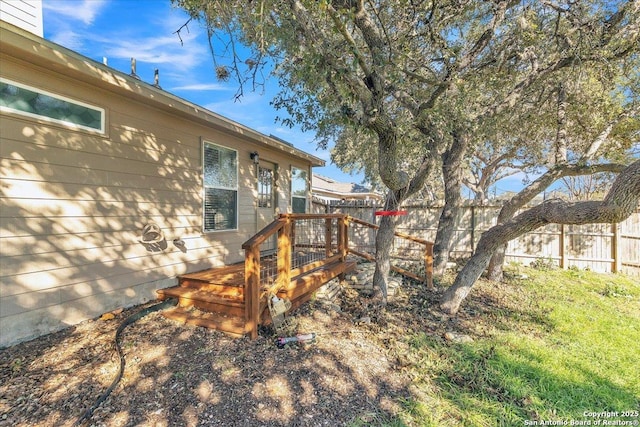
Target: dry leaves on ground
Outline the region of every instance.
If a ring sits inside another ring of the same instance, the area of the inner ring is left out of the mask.
[[[151,313],[125,329],[120,340],[126,359],[124,375],[112,393],[95,411],[87,424],[98,426],[260,426],[333,426],[354,423],[377,425],[397,419],[403,402],[411,396],[411,376],[406,355],[407,337],[417,331],[442,337],[448,324],[433,308],[438,295],[419,284],[407,283],[383,310],[353,289],[347,288],[333,302],[312,301],[293,313],[298,332],[316,332],[316,342],[309,345],[289,344],[282,350],[275,346],[276,335],[265,328],[257,340],[237,339],[204,328],[185,326],[166,319],[158,313]],[[144,307],[140,306],[119,313],[111,320],[94,319],[65,330],[8,348],[0,351],[0,426],[71,426],[89,408],[111,383],[120,368],[113,341],[115,331],[124,319]]]

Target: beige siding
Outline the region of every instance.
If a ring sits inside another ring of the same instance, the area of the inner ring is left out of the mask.
[[[255,168],[248,153],[258,150],[262,158],[279,165],[278,206],[283,213],[290,210],[288,171],[291,165],[308,169],[309,163],[272,148],[260,146],[240,136],[175,115],[134,100],[7,57],[2,56],[2,77],[104,108],[107,119],[105,135],[69,129],[64,126],[1,112],[0,182],[0,347],[58,329],[122,306],[129,306],[155,298],[155,289],[174,285],[176,275],[243,260],[242,243],[256,232],[255,196],[256,192]],[[239,168],[239,223],[237,231],[202,232],[201,146],[204,140],[238,150]],[[155,251],[139,242],[143,227],[150,222],[160,225],[166,240],[160,250]],[[184,253],[172,243],[177,237],[185,241],[187,249]]]

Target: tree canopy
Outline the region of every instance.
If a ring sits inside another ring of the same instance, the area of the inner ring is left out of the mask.
[[[442,174],[446,201],[435,246],[442,253],[447,253],[447,230],[451,231],[454,208],[459,202],[466,158],[487,144],[500,150],[523,145],[534,163],[562,164],[573,153],[590,154],[590,158],[605,157],[606,150],[590,152],[596,132],[622,146],[633,140],[633,116],[638,109],[627,108],[637,95],[640,6],[635,0],[529,0],[517,1],[443,0],[172,0],[207,25],[210,36],[220,42],[211,44],[218,77],[237,79],[240,95],[246,86],[259,87],[268,73],[276,76],[282,88],[272,103],[290,114],[283,122],[297,122],[305,129],[315,129],[320,142],[338,141],[336,157],[342,165],[363,168],[370,177],[376,176],[388,190],[387,208],[396,208],[408,197],[422,188],[429,174]],[[383,218],[377,241],[377,267],[373,282],[385,291],[390,237],[394,227],[393,218]]]

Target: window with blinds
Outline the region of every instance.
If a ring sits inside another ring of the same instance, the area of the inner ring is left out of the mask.
[[[308,174],[306,170],[300,169],[292,166],[291,173],[291,184],[292,206],[292,213],[305,213],[307,206],[308,180]]]
[[[204,210],[203,227],[205,232],[237,229],[238,181],[237,151],[204,141],[203,148],[203,162]]]

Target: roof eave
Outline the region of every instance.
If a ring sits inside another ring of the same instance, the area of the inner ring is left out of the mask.
[[[239,135],[256,144],[270,147],[307,161],[314,167],[325,165],[325,161],[311,154],[298,149],[211,111],[207,109],[105,65],[6,22],[0,20],[0,52],[20,58],[92,85],[133,98],[175,115],[187,118],[235,135]]]

